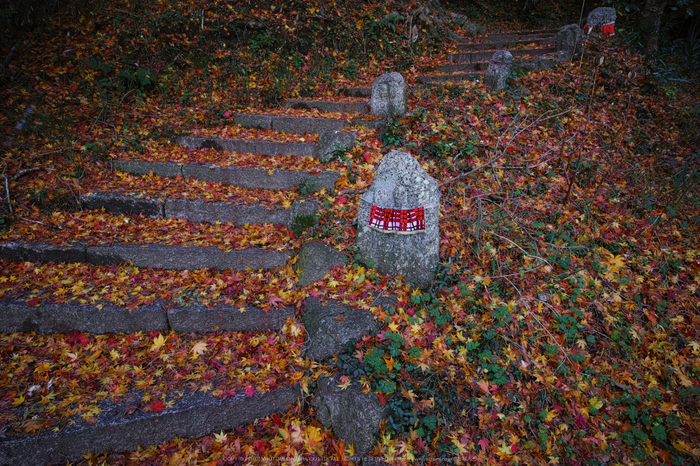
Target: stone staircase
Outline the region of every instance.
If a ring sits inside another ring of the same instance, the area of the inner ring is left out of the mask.
[[[291,232],[297,218],[313,216],[322,206],[323,196],[332,192],[341,173],[322,169],[290,170],[203,162],[212,154],[225,161],[225,154],[251,153],[261,160],[279,157],[314,157],[318,150],[313,142],[226,138],[207,134],[187,136],[165,148],[178,156],[168,160],[145,156],[112,159],[110,171],[102,170],[79,199],[86,212],[75,213],[59,212],[62,223],[47,216],[29,223],[21,221],[0,238],[0,263],[87,264],[94,268],[95,282],[81,284],[85,287],[102,287],[97,278],[104,270],[123,271],[124,267],[193,273],[206,269],[235,273],[238,281],[248,276],[283,270],[281,281],[289,281],[291,264],[299,252],[300,243]],[[199,437],[224,430],[285,410],[301,398],[302,392],[292,369],[291,379],[273,383],[271,390],[222,398],[199,392],[167,394],[168,405],[160,412],[129,411],[142,393],[136,388],[117,400],[107,398],[99,402],[99,414],[88,423],[75,414],[70,425],[58,431],[47,429],[30,434],[8,431],[0,439],[0,464],[38,465],[53,462],[80,461],[82,454],[135,450],[137,446],[158,444],[176,437]],[[252,338],[263,340],[276,338],[289,318],[295,319],[294,302],[264,306],[182,304],[157,298],[138,306],[119,306],[108,301],[94,302],[65,299],[37,302],[21,295],[0,301],[0,332],[18,332],[57,333],[82,332],[97,334],[151,332],[234,332],[231,337],[244,343]],[[235,114],[234,124],[275,134],[305,135],[304,139],[314,140],[314,134],[346,128],[375,128],[377,121],[368,116],[368,102],[292,100],[286,103],[287,108],[354,115],[347,119],[259,114]],[[192,196],[171,198],[159,192],[158,186],[181,182],[204,186]],[[248,195],[252,191],[268,201],[258,204],[231,202],[231,188]],[[257,224],[263,235],[277,240],[276,246],[270,247],[263,238],[252,242],[247,236],[249,227]],[[83,216],[100,216],[100,226],[87,230],[79,228]],[[209,240],[188,236],[190,231],[205,232]],[[21,420],[24,407],[11,408]],[[279,237],[290,237],[281,248]],[[357,95],[364,96],[367,90],[358,90]],[[58,239],[55,228],[61,229]]]
[[[171,285],[166,281],[155,283],[138,305],[122,305],[106,300],[70,299],[75,287],[58,298],[55,294],[44,301],[14,294],[0,300],[0,332],[34,332],[41,334],[84,332],[97,335],[149,333],[149,339],[166,332],[188,333],[229,332],[234,345],[289,337],[282,332],[290,321],[299,329],[302,319],[308,332],[324,332],[325,320],[347,322],[356,336],[375,327],[374,318],[348,306],[326,307],[310,299],[302,317],[298,313],[302,302],[291,295],[300,288],[291,266],[304,246],[292,231],[300,218],[309,218],[322,209],[325,196],[331,195],[342,174],[310,161],[318,156],[317,134],[338,130],[373,131],[379,121],[368,114],[370,88],[345,88],[346,101],[292,100],[267,113],[242,113],[233,115],[234,126],[251,130],[248,136],[228,137],[226,132],[199,130],[177,141],[160,143],[162,151],[156,157],[145,150],[141,155],[113,158],[109,165],[84,182],[80,201],[86,212],[61,212],[18,223],[0,238],[0,267],[22,264],[83,264],[92,268],[81,288],[103,288],[98,278],[103,273],[135,274],[140,269],[195,275],[204,271],[226,274],[232,282],[244,281],[247,277],[284,284],[289,299],[262,297],[253,304],[188,303],[161,297],[154,291]],[[301,369],[293,369],[304,348],[301,340],[286,364],[290,374],[272,382],[269,389],[220,397],[194,390],[166,393],[167,405],[158,411],[134,410],[144,390],[132,387],[123,397],[100,399],[96,416],[86,419],[75,413],[63,429],[40,429],[29,435],[13,430],[11,422],[0,437],[0,464],[38,465],[79,460],[86,452],[103,453],[136,450],[139,445],[155,445],[177,437],[197,438],[284,411],[302,398]],[[493,51],[506,48],[523,61],[551,52],[556,31],[548,30],[517,34],[492,34],[458,46],[458,52],[446,56],[449,63],[435,68],[436,74],[424,74],[415,79],[420,84],[478,78],[486,69]],[[296,169],[283,168],[270,161],[293,157],[309,162]],[[11,409],[7,403],[3,408],[21,420],[28,409],[21,404]],[[229,363],[242,373],[254,373],[243,360]],[[185,194],[168,195],[160,191],[165,187],[179,186]],[[191,285],[191,291],[206,290],[212,283],[206,281]],[[329,346],[306,348],[327,358]],[[149,287],[146,283],[134,283],[134,288]],[[284,109],[296,111],[292,117]]]
[[[470,42],[457,45],[457,53],[447,54],[446,59],[449,63],[422,70],[424,74],[420,74],[416,77],[416,81],[421,84],[425,84],[474,79],[481,79],[486,72],[493,53],[498,50],[508,49],[514,57],[514,65],[530,69],[534,59],[556,51],[554,46],[558,30],[554,29],[533,31],[526,31],[519,33],[494,33],[476,38]]]

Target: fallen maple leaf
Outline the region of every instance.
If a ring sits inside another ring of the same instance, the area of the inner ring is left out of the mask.
[[[343,390],[344,390],[348,388],[351,384],[351,380],[346,376],[344,375],[340,377],[340,379],[341,383],[336,386]]]
[[[152,412],[157,413],[163,411],[163,410],[167,405],[166,403],[161,400],[157,401],[155,401],[152,403],[150,408]]]
[[[207,344],[204,342],[198,342],[193,346],[192,350],[191,350],[193,354],[199,355],[203,354],[207,349]]]
[[[256,388],[253,386],[248,386],[244,391],[244,392],[248,397],[253,396],[253,394],[257,392]]]
[[[162,348],[165,342],[165,338],[160,334],[155,339],[154,337],[153,344],[150,349],[151,352],[159,350]]]
[[[280,304],[284,302],[284,300],[278,297],[273,296],[269,298],[269,302],[271,306],[275,307],[279,307]]]

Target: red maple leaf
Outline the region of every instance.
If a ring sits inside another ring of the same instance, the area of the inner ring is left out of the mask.
[[[164,408],[167,407],[167,404],[161,400],[157,401],[155,401],[151,404],[151,408],[150,406],[152,412],[157,413],[163,411]]]
[[[483,438],[479,440],[478,444],[481,448],[481,449],[485,451],[488,447],[489,445],[489,441],[485,438]]]
[[[274,307],[278,307],[280,304],[284,302],[285,301],[281,298],[277,297],[272,296],[274,297],[270,297],[269,300],[270,305]]]

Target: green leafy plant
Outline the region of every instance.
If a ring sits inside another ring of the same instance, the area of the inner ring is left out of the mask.
[[[379,137],[385,148],[389,149],[404,146],[405,142],[406,127],[401,119],[394,118],[390,118],[385,121],[383,121],[380,130]]]

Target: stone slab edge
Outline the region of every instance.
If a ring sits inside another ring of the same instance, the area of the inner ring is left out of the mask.
[[[190,149],[211,148],[218,150],[233,152],[251,153],[270,156],[287,155],[300,156],[315,156],[316,152],[316,145],[307,143],[280,142],[251,140],[210,138],[198,137],[187,137],[179,139],[179,144]]]
[[[527,39],[511,40],[505,39],[501,41],[480,43],[458,44],[456,49],[461,52],[475,52],[493,49],[495,50],[503,48],[511,48],[518,45],[523,44],[527,45],[533,43],[537,45],[554,44],[556,40],[556,36],[550,36],[552,37]]]
[[[127,403],[116,404],[109,401],[101,403],[102,411],[98,416],[96,424],[89,424],[81,420],[57,433],[35,435],[20,439],[0,439],[0,465],[42,466],[50,463],[57,464],[79,461],[85,453],[106,453],[132,451],[141,446],[157,445],[175,438],[199,438],[212,433],[230,429],[279,412],[286,412],[291,404],[295,403],[302,397],[299,384],[276,389],[266,393],[257,393],[250,397],[239,395],[227,401],[198,392],[177,400],[174,405],[158,413],[137,411],[129,415],[125,414]]]
[[[290,258],[291,253],[268,251],[258,248],[252,248],[227,252],[215,247],[191,247],[159,245],[118,245],[89,247],[83,246],[53,246],[42,243],[27,243],[11,242],[0,244],[0,259],[8,259],[14,261],[78,263],[87,262],[97,265],[117,265],[129,261],[142,268],[153,267],[174,270],[188,270],[204,268],[244,270],[248,268],[257,269],[272,269],[284,266]]]
[[[460,73],[462,74],[446,75],[441,75],[419,76],[416,77],[416,81],[423,84],[437,83],[449,81],[457,81],[477,79],[482,79],[485,74],[483,73]]]
[[[272,308],[265,310],[252,306],[247,307],[243,313],[238,307],[220,305],[211,308],[200,305],[169,308],[164,301],[157,301],[151,305],[144,305],[131,310],[118,306],[107,304],[100,308],[96,305],[73,303],[49,303],[32,306],[21,300],[1,300],[0,305],[0,333],[33,332],[40,334],[65,333],[76,331],[94,334],[129,333],[152,331],[164,332],[169,330],[186,333],[193,332],[236,331],[244,332],[259,331],[279,331],[288,317],[293,317],[294,312],[292,307]]]
[[[369,113],[369,101],[363,102],[334,101],[312,100],[304,100],[297,99],[285,101],[285,108],[317,109],[321,111],[330,112],[351,113],[364,114]]]
[[[473,63],[490,60],[496,51],[492,51],[472,52],[449,54],[447,59],[452,63]],[[517,57],[527,55],[536,56],[556,51],[556,48],[552,47],[548,47],[546,48],[522,49],[516,49],[510,51],[513,57]]]
[[[292,207],[288,209],[279,206],[272,209],[267,209],[259,204],[243,205],[228,204],[224,202],[207,202],[199,200],[181,199],[167,199],[163,201],[151,199],[143,203],[141,199],[117,193],[89,193],[81,197],[84,206],[89,209],[100,209],[104,208],[107,212],[130,215],[143,215],[150,218],[183,218],[196,223],[232,223],[240,227],[246,224],[265,223],[290,226],[298,206],[304,204],[295,201]],[[318,209],[318,205],[313,201],[314,209],[305,209],[311,216]]]
[[[314,174],[301,171],[285,170],[274,170],[271,174],[269,170],[254,168],[224,167],[196,164],[185,164],[181,165],[156,162],[121,160],[112,160],[113,169],[136,175],[147,175],[151,172],[159,176],[172,177],[181,176],[185,178],[193,177],[201,181],[206,181],[238,186],[250,189],[289,189],[311,183],[321,187],[317,189],[332,189],[336,181],[341,176],[336,172],[330,171]]]

